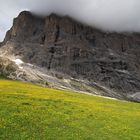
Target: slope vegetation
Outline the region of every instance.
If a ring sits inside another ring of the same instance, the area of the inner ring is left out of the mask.
[[[140,140],[140,104],[122,101],[109,99],[77,93],[73,93],[69,91],[58,90],[54,89],[45,88],[30,84],[16,81],[4,80],[0,80],[0,139],[3,140]]]

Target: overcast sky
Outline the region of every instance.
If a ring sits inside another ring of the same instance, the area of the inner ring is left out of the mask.
[[[4,37],[5,33],[12,25],[12,19],[18,15],[20,11],[27,10],[34,12],[36,14],[42,15],[47,15],[53,12],[53,13],[57,13],[63,15],[68,15],[82,22],[105,30],[114,31],[131,31],[140,32],[140,0],[3,0],[0,5],[0,39],[1,41]]]

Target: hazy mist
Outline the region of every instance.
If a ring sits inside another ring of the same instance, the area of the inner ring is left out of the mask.
[[[1,3],[0,8],[0,40],[2,40],[6,31],[9,29],[12,24],[12,19],[18,15],[20,11],[27,10],[31,11],[36,14],[45,16],[50,14],[51,13],[56,13],[62,15],[68,15],[78,20],[91,26],[94,26],[100,28],[104,30],[113,31],[129,31],[140,32],[140,0],[69,0],[17,0],[6,0]]]

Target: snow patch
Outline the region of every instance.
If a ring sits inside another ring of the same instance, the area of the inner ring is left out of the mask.
[[[21,59],[16,59],[11,61],[15,62],[15,64],[19,66],[20,69],[22,69],[24,68],[20,66],[24,63]]]
[[[14,62],[18,65],[20,65],[24,63],[21,59],[16,59],[12,61]]]

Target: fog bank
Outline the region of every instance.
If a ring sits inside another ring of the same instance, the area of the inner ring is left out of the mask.
[[[62,15],[68,15],[78,20],[91,26],[97,27],[104,30],[122,32],[122,31],[135,32],[140,32],[140,15],[139,17],[140,9],[140,0],[70,0],[72,1],[64,0],[23,0],[25,1],[19,0],[5,0],[0,6],[0,40],[2,40],[6,31],[9,29],[12,24],[12,22],[13,18],[17,16],[19,12],[24,10],[28,10],[38,15],[42,15],[45,16],[51,14],[49,13],[54,13]]]

